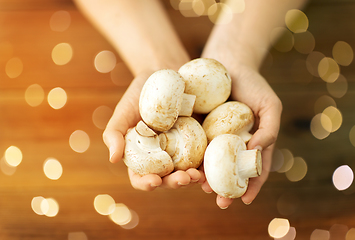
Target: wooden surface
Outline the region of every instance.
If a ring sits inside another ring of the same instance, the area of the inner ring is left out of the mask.
[[[339,130],[320,141],[312,135],[309,126],[314,114],[314,104],[321,95],[329,95],[324,81],[316,77],[311,77],[301,64],[294,65],[295,61],[307,59],[307,55],[299,53],[294,49],[283,54],[273,49],[262,71],[283,102],[284,109],[277,149],[289,149],[295,157],[302,157],[307,164],[307,174],[301,181],[290,182],[284,173],[272,172],[257,198],[250,206],[245,206],[238,198],[227,210],[220,210],[215,203],[215,194],[206,194],[197,186],[176,190],[156,190],[152,192],[143,192],[132,189],[128,179],[126,168],[122,162],[114,165],[108,162],[108,152],[101,139],[102,130],[95,126],[92,119],[93,112],[102,105],[113,109],[133,77],[122,64],[118,73],[121,82],[114,84],[109,73],[99,73],[94,66],[94,57],[103,50],[114,51],[101,35],[87,22],[70,1],[60,0],[15,1],[1,0],[0,5],[0,46],[7,46],[1,48],[0,57],[0,158],[10,146],[17,146],[21,151],[24,157],[13,175],[7,175],[0,171],[0,239],[10,240],[25,239],[176,239],[270,239],[267,226],[275,218],[287,219],[296,232],[296,239],[318,239],[316,233],[321,230],[331,237],[322,239],[355,239],[350,234],[355,226],[355,201],[354,184],[346,191],[339,191],[333,186],[332,175],[338,166],[347,165],[354,169],[355,149],[349,139],[349,132],[355,124],[354,107],[355,94],[354,77],[354,63],[340,69],[348,82],[348,92],[341,98],[334,98],[343,117],[343,123]],[[351,1],[314,1],[305,10],[310,23],[309,29],[316,41],[315,50],[331,57],[333,45],[338,41],[345,41],[354,47],[355,39],[355,3]],[[197,57],[212,26],[207,17],[193,18],[183,18],[179,12],[169,8],[172,19],[192,57]],[[100,194],[109,194],[118,203],[124,203],[139,216],[139,223],[134,229],[125,229],[114,223],[106,216],[101,215],[94,209],[94,198]],[[31,207],[31,199],[38,196],[55,199],[60,207],[56,217],[38,216]],[[74,51],[70,62],[62,66],[55,65],[51,57],[52,48],[60,43],[69,43]],[[69,145],[69,137],[76,130],[85,131],[90,138],[90,147],[83,153],[74,152]],[[52,31],[49,24],[51,16],[60,9],[69,12],[71,19],[70,27],[62,32]],[[43,162],[50,157],[56,158],[63,166],[63,174],[59,180],[48,180],[43,171]],[[46,99],[50,90],[57,87],[64,89],[68,98],[66,106],[56,110],[50,107]],[[39,106],[31,107],[25,100],[25,91],[31,84],[39,84],[43,89],[45,98]],[[6,64],[14,57],[20,58],[24,69],[18,77],[10,78],[5,71]],[[118,64],[119,56],[115,52]]]

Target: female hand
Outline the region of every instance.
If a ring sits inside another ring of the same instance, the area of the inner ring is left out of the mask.
[[[256,148],[262,151],[262,155],[263,167],[261,176],[250,179],[247,191],[241,198],[245,204],[250,204],[256,197],[267,178],[271,167],[272,155],[273,147],[278,135],[282,108],[281,102],[277,96],[265,80],[255,68],[240,64],[235,64],[233,65],[220,59],[221,62],[226,66],[230,73],[232,80],[232,99],[245,103],[251,108],[254,113],[256,121],[254,127],[255,132],[249,142],[247,146],[248,149],[254,149]],[[233,199],[228,199],[217,195],[217,205],[222,209],[226,208],[232,203]],[[206,180],[206,182],[202,184],[202,189],[206,192],[211,192],[212,190]]]
[[[110,156],[110,160],[113,164],[119,161],[123,158],[125,143],[124,137],[128,129],[135,126],[141,118],[139,112],[139,98],[141,90],[146,80],[153,72],[143,72],[145,73],[138,74],[129,87],[117,105],[113,114],[103,134],[104,141],[109,150]],[[176,189],[183,186],[198,182],[201,183],[206,181],[202,171],[195,169],[189,169],[186,171],[177,171],[162,178],[155,174],[152,174],[141,176],[128,169],[129,176],[132,186],[136,189],[147,191],[153,190],[158,186],[166,188]]]

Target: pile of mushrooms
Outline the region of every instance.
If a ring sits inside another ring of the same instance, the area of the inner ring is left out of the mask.
[[[254,115],[250,108],[241,102],[233,101],[227,101],[231,92],[231,79],[225,67],[216,60],[207,58],[198,58],[184,64],[178,71],[165,69],[154,72],[147,80],[142,89],[139,101],[139,110],[142,120],[134,127],[128,130],[125,136],[124,164],[138,175],[156,174],[162,177],[174,171],[192,168],[197,168],[203,163],[206,177],[209,184],[216,193],[227,198],[236,198],[242,196],[247,189],[249,178],[260,176],[261,172],[261,155],[259,150],[247,150],[246,145],[252,135],[248,132],[252,129],[254,122]],[[193,117],[193,113],[204,114],[207,116],[201,124]]]

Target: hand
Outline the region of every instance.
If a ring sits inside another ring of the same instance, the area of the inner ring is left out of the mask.
[[[139,112],[139,98],[141,90],[146,80],[153,72],[145,72],[138,75],[133,81],[117,105],[113,114],[103,134],[104,143],[105,143],[109,150],[111,163],[115,163],[119,161],[123,158],[125,143],[124,137],[128,129],[134,127],[141,119]],[[196,169],[189,169],[186,171],[176,171],[162,178],[155,174],[151,174],[143,176],[133,173],[129,168],[128,170],[129,176],[132,186],[136,189],[147,191],[153,190],[157,187],[176,189],[182,186],[186,186],[195,183],[201,183],[205,182],[204,172]]]
[[[230,73],[232,80],[232,98],[248,105],[253,110],[256,120],[254,127],[255,132],[252,137],[247,146],[248,149],[253,149],[257,148],[262,150],[262,155],[263,167],[261,176],[250,179],[247,191],[240,199],[246,204],[250,204],[256,197],[267,178],[270,170],[272,158],[272,153],[275,141],[276,141],[279,129],[282,107],[281,102],[264,78],[254,68],[243,65],[235,65],[230,68],[228,64],[221,62],[226,66]],[[217,205],[223,209],[228,207],[234,200],[217,196]],[[212,190],[206,181],[202,186],[202,189],[206,192],[211,192]]]

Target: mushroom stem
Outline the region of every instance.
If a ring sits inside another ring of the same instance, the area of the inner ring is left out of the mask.
[[[247,178],[256,177],[261,175],[262,167],[261,154],[260,150],[256,149],[252,149],[254,150],[247,150],[239,151],[238,156],[237,156],[239,160],[238,163],[239,174],[241,178]]]
[[[172,156],[174,155],[176,151],[176,147],[178,142],[178,138],[177,137],[178,133],[176,129],[172,129],[167,132],[166,132],[159,134],[160,146],[162,150],[167,152],[170,156]]]
[[[246,131],[242,131],[238,134],[242,139],[246,144],[251,138],[252,136],[253,135],[248,132],[249,131],[244,130]]]
[[[151,129],[142,121],[141,121],[136,125],[135,129],[137,133],[137,145],[141,147],[143,149],[152,149],[152,147],[160,147],[158,135]]]
[[[191,116],[193,112],[195,102],[196,98],[196,96],[194,95],[183,93],[183,99],[181,104],[181,108],[179,112],[179,116]]]

